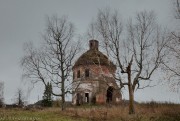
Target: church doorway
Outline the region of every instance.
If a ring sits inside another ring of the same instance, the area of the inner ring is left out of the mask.
[[[88,103],[89,103],[89,93],[85,93],[85,102]]]
[[[107,99],[106,102],[108,103],[112,102],[113,96],[113,87],[111,86],[109,86],[107,90],[106,99]]]

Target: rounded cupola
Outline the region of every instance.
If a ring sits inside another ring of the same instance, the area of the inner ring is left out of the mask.
[[[96,40],[90,40],[89,43],[89,50],[87,51],[78,58],[73,67],[74,68],[75,68],[79,66],[88,65],[96,65],[94,64],[99,65],[108,66],[112,68],[116,69],[116,67],[108,58],[108,57],[101,52],[100,52],[98,48],[99,46],[99,42]]]

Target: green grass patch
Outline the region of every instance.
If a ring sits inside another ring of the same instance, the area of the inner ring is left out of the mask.
[[[53,107],[54,108],[43,108],[42,110],[38,109],[33,109],[33,108],[28,110],[22,109],[0,109],[0,121],[180,121],[180,106],[179,104],[175,104],[161,103],[162,104],[156,103],[145,103],[143,104],[136,104],[135,106],[136,114],[132,115],[128,115],[128,105],[114,105],[108,106],[110,105],[92,105],[74,106],[66,107],[68,108],[64,111],[60,111],[62,109]]]

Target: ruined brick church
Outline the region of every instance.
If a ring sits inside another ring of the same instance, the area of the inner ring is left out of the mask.
[[[89,50],[87,51],[78,58],[73,67],[73,89],[72,102],[74,105],[78,105],[86,103],[90,103],[103,104],[111,102],[112,103],[117,103],[121,101],[122,97],[119,90],[114,78],[113,79],[116,70],[116,66],[108,59],[108,57],[98,50],[99,42],[96,40],[90,40],[89,43]]]

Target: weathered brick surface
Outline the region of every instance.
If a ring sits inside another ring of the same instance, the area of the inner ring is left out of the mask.
[[[84,61],[91,62],[87,59],[86,61],[86,58],[81,59],[82,56],[78,59],[73,68],[74,79],[73,80],[76,84],[75,88],[72,89],[74,89],[73,100],[73,104],[81,103],[85,103],[87,100],[88,98],[89,102],[96,102],[97,104],[101,104],[106,103],[107,99],[107,89],[110,87],[114,88],[113,89],[112,98],[112,102],[116,102],[121,100],[121,98],[122,98],[119,90],[114,78],[113,79],[116,70],[115,66],[109,66],[112,65],[112,61],[110,65],[108,65],[109,61],[107,57],[104,57],[106,55],[98,55],[98,57],[103,57],[104,61],[107,61],[102,64],[100,63],[102,62],[96,63],[89,63],[83,62],[79,63],[78,61]],[[90,50],[86,52],[94,51],[94,49],[98,51],[98,43],[95,42],[97,41],[90,41]],[[85,74],[85,70],[88,69],[89,69],[89,77],[86,77]],[[80,78],[77,78],[77,74],[80,69]],[[86,57],[86,53],[84,53],[85,58]],[[96,57],[92,57],[93,59]],[[101,60],[103,60],[102,59],[98,59]],[[87,93],[89,94],[84,94]]]

